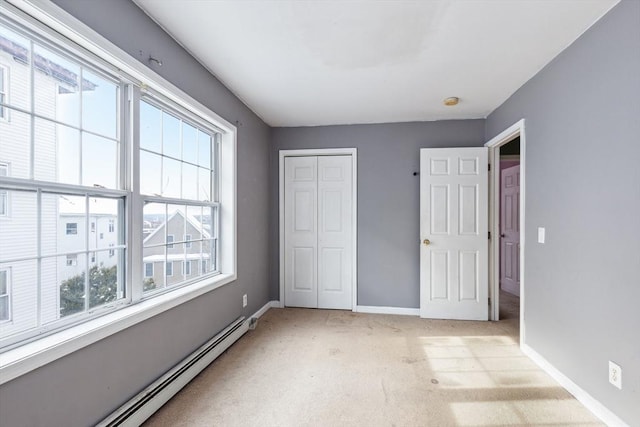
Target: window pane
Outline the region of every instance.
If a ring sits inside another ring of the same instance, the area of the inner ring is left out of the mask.
[[[34,50],[35,69],[34,74],[34,84],[37,89],[34,93],[35,110],[37,114],[57,120],[63,123],[79,127],[80,121],[80,106],[79,87],[80,69],[79,65],[41,46],[35,45]]]
[[[35,192],[17,191],[6,191],[7,201],[11,205],[7,212],[11,219],[6,220],[4,219],[0,220],[0,261],[12,258],[36,257],[37,253],[37,200]],[[50,214],[50,206],[43,204],[47,209]],[[48,216],[43,215],[43,220]]]
[[[165,279],[164,281],[165,271],[164,267],[165,263],[165,246],[158,246],[160,247],[144,248],[143,253],[143,263],[152,265],[153,275],[150,277],[145,277],[143,280],[143,289],[145,292],[160,289],[164,287]]]
[[[0,338],[5,338],[28,330],[37,327],[37,264],[35,260],[30,260],[19,262],[0,264],[0,270],[7,271],[7,278],[11,292],[10,304],[9,309],[11,316],[11,322],[4,323],[0,328]],[[55,280],[55,269],[54,271],[54,282]]]
[[[146,203],[143,209],[143,239],[144,237],[143,245],[146,246],[156,245],[165,243],[166,204],[157,203]]]
[[[58,160],[59,182],[78,185],[80,184],[80,131],[63,125],[56,125],[56,129],[58,153]],[[36,165],[36,168],[40,168],[40,165]],[[54,162],[52,158],[49,162]]]
[[[186,163],[182,163],[182,198],[187,199],[198,200],[198,168]]]
[[[76,265],[68,265],[66,256],[57,257],[58,263],[58,279],[60,295],[60,318],[81,312],[85,310],[85,298],[86,294],[85,290],[86,272],[86,258],[84,254],[79,254]]]
[[[180,120],[173,116],[163,111],[162,116],[162,126],[163,132],[162,136],[163,146],[163,155],[170,156],[179,159],[181,158],[180,135]]]
[[[160,195],[162,191],[161,186],[162,180],[161,178],[162,156],[144,151],[140,151],[140,190],[142,194],[151,195]]]
[[[4,99],[9,104],[26,110],[30,110],[30,87],[31,83],[29,62],[30,58],[30,41],[0,24],[0,41],[4,47],[4,51],[11,57],[7,64],[9,78],[5,76],[4,87],[4,91],[10,95]]]
[[[117,99],[118,89],[115,84],[95,74],[83,69],[82,114],[82,128],[112,138],[116,138],[117,132]]]
[[[182,158],[184,161],[196,164],[198,163],[198,150],[197,129],[192,126],[188,124],[183,122],[182,125]]]
[[[166,197],[180,198],[181,188],[181,162],[164,157],[163,159],[162,176],[162,186],[163,186],[161,194]]]
[[[162,124],[162,115],[159,109],[141,100],[140,105],[140,147],[159,153],[162,153],[162,136],[161,132]]]
[[[199,178],[198,188],[199,190],[198,199],[201,201],[213,201],[211,190],[211,173],[206,169],[202,168],[198,168]]]
[[[83,133],[82,152],[82,183],[86,186],[100,186],[108,188],[118,188],[117,178],[118,162],[118,143],[108,139],[103,138],[87,133]]]
[[[201,131],[198,131],[199,153],[199,165],[206,168],[211,168],[211,136]]]
[[[85,197],[79,196],[53,194],[45,192],[42,196],[42,223],[41,228],[42,235],[41,242],[43,255],[51,255],[59,253],[82,251],[86,250],[86,206]]]
[[[26,114],[5,108],[6,112],[10,115],[11,121],[0,120],[0,160],[11,165],[10,172],[10,176],[18,178],[30,178],[31,134],[31,118]]]
[[[56,160],[57,156],[56,127],[55,123],[45,119],[36,118],[34,124],[34,179],[39,180],[54,182],[58,181]]]
[[[192,240],[200,240],[202,237],[202,206],[187,206],[187,217],[189,221],[187,227],[187,233],[192,235]]]
[[[115,256],[110,258],[115,261],[108,264],[95,265],[90,268],[89,283],[90,283],[89,292],[90,297],[89,306],[90,308],[106,304],[117,300],[118,291],[123,291],[123,285],[120,281],[119,276],[119,262],[117,262],[121,257],[123,250],[115,250]]]
[[[122,243],[120,238],[121,234],[118,229],[118,213],[122,210],[120,206],[124,201],[117,199],[93,197],[89,199],[89,214],[90,222],[96,224],[97,232],[90,233],[89,244],[89,250],[107,248],[111,245],[118,245]],[[102,234],[102,239],[99,238]]]

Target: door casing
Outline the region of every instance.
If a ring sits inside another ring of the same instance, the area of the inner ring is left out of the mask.
[[[357,268],[358,264],[357,259],[357,148],[339,148],[335,149],[317,149],[283,150],[279,150],[279,301],[280,308],[285,308],[285,278],[284,274],[285,264],[285,227],[284,216],[285,210],[284,199],[285,193],[284,182],[285,158],[290,157],[313,156],[325,156],[348,155],[352,157],[352,256],[353,263],[352,276],[352,311],[356,312],[357,304]]]
[[[525,319],[524,315],[525,287],[525,253],[526,249],[525,240],[526,229],[525,224],[526,211],[525,207],[526,175],[526,152],[525,119],[521,119],[487,142],[485,146],[489,148],[489,163],[491,167],[489,174],[489,228],[492,238],[490,242],[489,261],[490,307],[490,320],[499,321],[499,301],[500,241],[499,237],[500,233],[499,223],[500,203],[499,191],[500,185],[499,148],[520,135],[520,244],[520,345],[522,346],[525,340]]]

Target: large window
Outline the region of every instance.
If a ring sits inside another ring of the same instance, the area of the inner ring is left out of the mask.
[[[191,284],[199,283],[220,273],[221,186],[220,169],[223,130],[182,101],[139,85],[139,77],[134,78],[106,61],[95,61],[78,47],[34,26],[25,26],[0,14],[0,63],[9,65],[0,67],[0,117],[12,117],[0,124],[0,216],[8,216],[10,199],[12,216],[0,222],[0,321],[7,321],[0,329],[0,347],[13,346],[39,336],[80,323]],[[235,269],[234,254],[230,250],[227,263]],[[229,241],[236,238],[230,227]],[[228,188],[235,188],[230,176]],[[7,69],[11,69],[11,81],[7,77]],[[173,269],[174,262],[184,267]],[[235,207],[228,205],[230,215]]]

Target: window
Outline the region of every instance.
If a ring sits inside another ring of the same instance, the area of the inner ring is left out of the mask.
[[[0,270],[0,322],[11,320],[11,311],[10,292],[9,275],[9,271],[5,269],[6,270]]]
[[[191,261],[183,261],[182,266],[182,274],[186,276],[187,276],[191,275]]]
[[[0,103],[2,115],[12,120],[0,120],[0,216],[25,212],[0,223],[0,271],[7,271],[0,284],[0,313],[10,312],[11,322],[0,327],[0,346],[4,359],[14,348],[30,342],[44,343],[49,335],[70,327],[95,328],[93,319],[109,313],[110,331],[117,331],[131,323],[131,312],[138,323],[161,310],[166,310],[202,293],[235,280],[236,128],[151,71],[139,68],[135,59],[123,57],[108,41],[98,47],[90,30],[60,23],[66,15],[55,8],[28,8],[20,2],[3,5],[0,15]],[[62,347],[73,349],[72,340],[85,344],[101,334],[88,332],[64,340]],[[173,263],[182,263],[186,274],[173,275]],[[62,354],[58,346],[56,351],[37,353],[54,359]],[[28,298],[15,299],[10,296],[23,295],[37,288]],[[182,287],[176,298],[171,297],[174,288]],[[13,83],[8,94],[8,70]]]
[[[0,190],[0,217],[8,216],[9,208],[8,192],[5,190]],[[0,177],[5,177],[9,176],[9,165],[6,163],[0,163]]]
[[[78,224],[76,223],[67,223],[66,226],[66,234],[69,235],[77,235],[77,228]]]
[[[154,264],[152,263],[146,263],[144,264],[145,268],[145,272],[144,277],[147,278],[153,277],[154,271]]]
[[[4,105],[7,101],[8,75],[6,67],[0,65],[0,119],[6,119],[6,113]]]

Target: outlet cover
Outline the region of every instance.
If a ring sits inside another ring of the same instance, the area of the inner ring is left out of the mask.
[[[248,302],[247,294],[244,294],[243,297],[243,308],[247,306]]]
[[[609,382],[619,389],[622,389],[622,371],[620,366],[613,362],[609,360]]]
[[[545,228],[543,227],[538,227],[538,243],[540,243],[544,244],[545,242]]]

